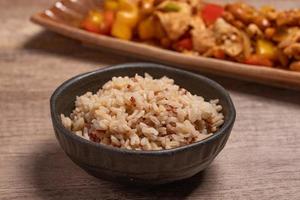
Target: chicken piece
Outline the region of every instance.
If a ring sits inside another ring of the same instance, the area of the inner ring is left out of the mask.
[[[189,27],[189,23],[191,19],[191,6],[188,4],[184,2],[172,1],[163,1],[162,3],[158,5],[156,13],[155,13],[160,21],[160,22],[168,37],[172,40],[176,40],[182,36],[188,29]],[[178,6],[178,11],[170,12],[163,11],[162,9],[169,4],[169,5],[172,4]]]
[[[193,30],[197,30],[199,32],[206,30],[207,28],[203,20],[200,16],[193,16],[190,21],[189,25],[191,26]]]
[[[292,9],[294,10],[283,11],[279,13],[276,19],[276,24],[279,26],[300,26],[300,9]]]
[[[244,49],[245,41],[244,41],[246,36],[241,33],[238,29],[228,23],[223,19],[219,18],[214,25],[213,30],[216,40],[217,45],[223,50],[224,50],[225,54],[231,57],[235,57],[239,55],[243,52]]]
[[[283,50],[283,53],[290,57],[292,57],[298,60],[300,60],[300,30],[298,27],[297,29],[293,29],[289,31],[288,30],[288,35],[279,43],[278,47]]]
[[[234,20],[227,21],[233,25],[237,25],[236,24],[232,22],[237,21],[244,23],[242,24],[247,26],[252,23],[257,25],[261,30],[263,30],[267,28],[271,25],[270,21],[261,13],[259,12],[253,7],[245,3],[240,2],[229,4],[228,3],[225,7],[225,11],[231,13],[231,19],[233,16]],[[226,16],[225,19],[227,20],[229,16]]]
[[[212,31],[209,29],[207,29],[201,17],[196,16],[194,17],[193,17],[190,23],[190,25],[192,28],[191,33],[193,44],[193,46],[194,50],[195,50],[201,54],[206,54],[206,56],[210,56],[210,55],[206,53],[208,51],[216,46],[216,42]]]
[[[211,53],[213,52],[208,51],[216,47],[215,39],[212,31],[208,29],[206,31],[200,32],[196,35],[198,36],[193,36],[193,44],[194,50],[195,50],[201,54],[205,54],[205,56],[211,56]]]
[[[224,11],[223,15],[222,13],[222,18],[227,22],[239,29],[243,29],[247,26],[241,21],[236,19],[233,14],[227,11]]]

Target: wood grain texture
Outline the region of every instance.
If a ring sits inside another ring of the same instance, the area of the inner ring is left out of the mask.
[[[49,98],[54,89],[63,81],[79,73],[90,71],[108,65],[136,60],[127,57],[113,54],[108,52],[92,50],[76,42],[45,30],[29,22],[29,15],[51,5],[54,1],[40,0],[13,0],[9,1],[1,0],[0,5],[1,20],[0,41],[0,167],[0,200],[17,199],[102,199],[107,200],[128,199],[132,200],[169,199],[204,199],[208,200],[217,199],[284,199],[293,200],[300,199],[300,93],[293,91],[228,79],[215,76],[211,77],[229,90],[237,110],[237,117],[235,126],[226,147],[208,169],[195,177],[181,182],[150,188],[131,187],[108,182],[91,177],[70,161],[60,148],[55,138],[50,120],[49,105]]]

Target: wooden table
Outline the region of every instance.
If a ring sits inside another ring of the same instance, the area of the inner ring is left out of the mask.
[[[0,5],[1,20],[0,41],[0,160],[0,200],[13,199],[116,199],[208,199],[300,199],[300,92],[280,89],[213,76],[210,76],[228,89],[234,101],[237,112],[237,117],[234,129],[226,147],[208,169],[195,177],[181,182],[150,188],[145,188],[125,186],[96,179],[88,175],[73,163],[69,159],[60,148],[54,136],[49,113],[49,98],[54,89],[63,81],[77,74],[93,70],[103,66],[136,60],[100,51],[89,49],[74,41],[44,30],[29,22],[29,16],[33,13],[49,6],[54,1],[38,0],[13,0],[9,1],[1,0]]]

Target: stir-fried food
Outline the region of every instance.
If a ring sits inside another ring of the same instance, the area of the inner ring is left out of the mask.
[[[153,45],[191,55],[202,56],[233,61],[241,63],[286,69],[296,71],[300,71],[300,9],[296,9],[280,11],[270,6],[265,6],[257,8],[242,2],[219,5],[204,2],[200,0],[105,0],[101,6],[97,9],[90,11],[81,22],[81,28],[91,32],[107,35],[121,39],[135,41]]]

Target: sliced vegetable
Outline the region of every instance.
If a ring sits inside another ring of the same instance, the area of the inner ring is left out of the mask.
[[[261,56],[270,59],[276,59],[277,55],[277,47],[271,42],[267,40],[263,39],[258,39],[256,43],[256,53]]]
[[[184,38],[180,40],[175,44],[176,49],[181,50],[192,50],[193,48],[193,43],[191,38]]]
[[[116,18],[113,24],[111,34],[116,37],[121,39],[130,40],[132,37],[133,28],[135,27],[138,21],[138,8],[136,4],[128,0],[119,0],[119,9],[117,13],[116,14]]]
[[[165,12],[179,12],[180,10],[180,6],[174,2],[170,2],[165,5],[164,6],[161,10]]]
[[[206,24],[209,25],[213,24],[219,17],[221,17],[224,12],[224,8],[221,6],[214,4],[206,4],[202,10],[201,13],[201,15]]]
[[[269,59],[260,55],[254,54],[253,54],[249,56],[245,59],[244,63],[246,64],[255,65],[265,66],[272,67],[273,65],[272,61]]]
[[[84,29],[91,32],[97,33],[101,33],[101,26],[103,22],[103,16],[101,12],[99,11],[90,11],[85,19],[82,21],[81,26]]]

